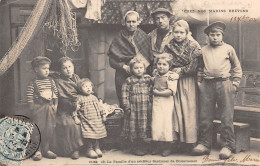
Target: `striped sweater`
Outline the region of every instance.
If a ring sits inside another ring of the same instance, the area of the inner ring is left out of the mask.
[[[39,93],[43,97],[47,96],[48,97],[57,98],[58,94],[58,93],[54,80],[49,80],[51,79],[47,78],[46,79],[31,81],[31,82],[27,87],[27,102],[29,103],[34,102],[34,99],[38,99],[39,97],[37,93],[36,93],[37,91],[34,86],[34,81],[36,85],[37,85]],[[52,86],[53,84],[53,93],[52,90]],[[50,82],[52,81],[52,83]]]

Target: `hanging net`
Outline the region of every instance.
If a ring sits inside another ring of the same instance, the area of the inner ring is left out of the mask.
[[[54,41],[50,37],[56,38],[60,51],[63,56],[66,56],[66,53],[69,47],[74,51],[76,51],[80,45],[78,38],[76,23],[76,14],[71,12],[71,9],[69,5],[68,0],[38,0],[31,14],[27,20],[24,26],[19,33],[19,35],[16,40],[8,51],[0,61],[0,75],[3,75],[13,64],[18,58],[24,54],[28,55],[30,53],[31,55],[33,51],[39,48],[34,48],[34,44],[35,44],[37,40],[42,42],[42,40],[50,42]],[[41,51],[46,48],[40,48],[41,50],[36,53],[42,55]]]
[[[1,75],[7,70],[8,70],[21,54],[24,49],[41,27],[41,23],[43,22],[46,17],[52,1],[50,0],[39,0],[36,5],[31,15],[28,19],[24,27],[20,33],[17,39],[9,50],[1,60],[0,63],[0,75]]]
[[[70,4],[69,6],[68,0],[54,0],[53,3],[52,7],[50,10],[50,14],[44,25],[44,29],[46,33],[51,33],[52,35],[57,37],[61,43],[61,47],[60,50],[63,55],[66,56],[66,51],[67,53],[68,48],[70,48],[74,51],[77,51],[80,45],[78,38],[76,23],[76,14],[72,12],[71,11]]]

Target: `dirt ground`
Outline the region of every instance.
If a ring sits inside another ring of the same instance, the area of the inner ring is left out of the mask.
[[[77,160],[72,160],[71,158],[57,157],[57,159],[48,159],[44,158],[40,161],[33,161],[32,159],[28,159],[24,161],[20,164],[23,166],[81,166],[102,165],[107,166],[134,165],[166,165],[226,165],[260,165],[260,139],[251,138],[250,146],[250,150],[245,152],[241,152],[237,154],[233,154],[231,158],[225,161],[218,159],[219,149],[217,148],[213,148],[209,156],[190,156],[188,152],[184,153],[180,153],[176,152],[167,157],[163,157],[159,155],[150,155],[150,154],[143,156],[136,156],[130,153],[129,150],[121,151],[117,149],[103,150],[104,153],[102,158],[94,159],[90,159],[81,154],[81,157]]]

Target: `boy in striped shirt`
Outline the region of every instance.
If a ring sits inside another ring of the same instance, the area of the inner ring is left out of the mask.
[[[58,92],[54,80],[48,77],[50,64],[51,63],[50,59],[46,57],[39,56],[34,58],[31,64],[34,71],[36,75],[36,79],[31,81],[27,88],[27,101],[29,108],[32,113],[32,117],[34,122],[39,128],[41,135],[41,141],[39,149],[32,158],[36,161],[41,160],[42,155],[47,158],[52,159],[56,159],[56,154],[50,151],[50,144],[53,133],[55,128],[56,122],[55,118],[56,116],[58,100],[57,101]]]

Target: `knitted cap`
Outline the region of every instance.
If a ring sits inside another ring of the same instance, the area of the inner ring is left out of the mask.
[[[41,64],[49,63],[50,65],[51,61],[49,58],[42,56],[38,56],[36,57],[32,60],[31,64],[33,68],[37,67]]]

